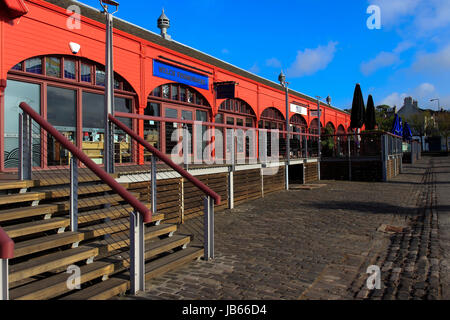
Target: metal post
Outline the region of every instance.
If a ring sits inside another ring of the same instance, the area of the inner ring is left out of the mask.
[[[157,173],[156,158],[152,153],[151,158],[151,201],[152,215],[156,214],[157,212]]]
[[[304,137],[305,143],[305,158],[308,158],[308,136],[305,135]]]
[[[388,154],[388,145],[389,143],[388,136],[384,135],[381,135],[381,147],[382,175],[382,181],[386,182],[387,180],[387,172]]]
[[[320,97],[317,97],[318,111],[317,109],[318,119],[318,179],[320,182],[320,170],[321,152],[321,118],[320,101]]]
[[[287,133],[286,134],[286,155],[285,176],[285,182],[286,190],[289,190],[289,175],[290,155],[290,133],[289,112],[289,101],[288,88],[288,84],[289,83],[285,82],[286,102],[286,129]]]
[[[0,259],[0,301],[5,300],[9,300],[9,278],[8,263],[8,259]]]
[[[234,209],[234,172],[231,167],[229,173],[229,179],[228,183],[229,187],[229,194],[228,199],[229,205],[229,209]]]
[[[183,158],[185,170],[188,170],[189,168],[189,132],[186,124],[183,124],[183,131],[182,129],[183,135]]]
[[[230,149],[231,155],[231,169],[234,173],[235,169],[235,160],[236,162],[235,155],[235,144],[236,146],[235,139],[235,133],[234,129],[231,129],[231,151]]]
[[[105,117],[104,149],[104,162],[105,170],[109,173],[114,173],[114,167],[113,128],[108,119],[108,115],[114,113],[114,82],[113,59],[113,17],[105,8],[106,24],[106,49],[105,82],[105,105],[104,109]]]
[[[352,171],[351,154],[351,146],[350,135],[347,136],[348,154],[348,163],[349,177],[349,181],[352,181]]]
[[[144,254],[145,250],[144,233],[144,228],[143,217],[139,212],[135,211],[130,214],[130,284],[131,282],[130,293],[136,295],[138,291],[145,291],[145,259]]]
[[[19,124],[18,128],[19,132],[18,136],[19,152],[18,174],[18,179],[22,181],[25,180],[24,177],[24,129],[23,127],[24,123],[23,114],[19,114]]]
[[[204,255],[204,259],[207,261],[214,258],[214,200],[210,196],[204,197]]]
[[[31,180],[32,174],[32,119],[29,115],[25,114],[19,114],[19,172],[18,170],[20,180]]]
[[[72,232],[78,232],[78,166],[76,157],[72,156],[70,164],[70,224]]]

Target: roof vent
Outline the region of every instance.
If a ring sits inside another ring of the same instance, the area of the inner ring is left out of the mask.
[[[165,14],[163,8],[161,16],[158,18],[157,23],[158,28],[161,29],[161,37],[163,37],[165,39],[170,40],[171,38],[171,36],[167,34],[167,29],[170,28],[170,21],[168,17]]]

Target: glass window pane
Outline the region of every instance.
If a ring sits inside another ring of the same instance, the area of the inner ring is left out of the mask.
[[[173,149],[176,145],[178,141],[179,140],[175,137],[172,142],[172,135],[174,131],[178,128],[178,124],[176,123],[166,122],[165,124],[166,150],[165,149],[166,154],[171,154]],[[178,116],[177,109],[166,108],[165,111],[165,117],[170,118],[175,118],[175,120]]]
[[[186,88],[180,87],[180,100],[182,101],[186,101]]]
[[[237,120],[236,118],[236,125],[239,126],[243,126],[243,119],[238,118]]]
[[[120,81],[118,79],[114,79],[114,89],[120,89]]]
[[[171,88],[171,93],[172,95],[171,99],[174,100],[178,100],[178,86],[174,85],[172,85]]]
[[[170,90],[169,85],[163,85],[162,88],[162,97],[168,99],[170,99]]]
[[[28,72],[38,74],[42,74],[42,59],[40,58],[34,58],[26,60],[25,65],[25,71]]]
[[[81,81],[86,82],[92,83],[91,70],[91,65],[81,64]]]
[[[160,122],[151,120],[144,120],[144,137],[146,141],[156,148],[160,150],[160,134],[159,136],[160,128]],[[144,111],[144,115],[151,116],[160,117],[160,104],[154,103],[148,103],[146,108]],[[145,161],[150,161],[151,154],[144,150],[144,155]]]
[[[105,86],[105,72],[103,68],[101,67],[96,67],[96,85],[101,86]]]
[[[52,57],[47,57],[45,58],[46,64],[46,75],[48,76],[57,77],[61,77],[61,62],[60,58]]]
[[[215,118],[215,122],[218,123],[223,123],[224,119],[223,121],[223,114],[217,114]]]
[[[76,68],[75,61],[74,61],[66,59],[64,61],[64,77],[67,79],[71,79],[75,80],[76,78]]]
[[[47,88],[47,120],[71,142],[75,144],[76,138],[76,91],[72,90],[49,86]],[[62,165],[68,165],[70,157],[68,150],[60,145],[61,144],[50,135],[48,135],[47,148],[47,163],[49,166]]]
[[[33,108],[36,112],[40,113],[41,103],[41,90],[40,85],[11,80],[7,80],[7,86],[5,90],[4,110],[4,144],[5,168],[17,168],[18,166],[19,155],[18,150],[18,115],[22,112],[18,105],[22,102],[25,102]],[[40,146],[41,146],[39,133],[33,136],[33,166],[40,166]],[[39,130],[34,122],[33,128],[33,132]]]
[[[131,99],[130,99],[115,97],[115,103],[114,107],[116,112],[132,113],[132,103]],[[129,118],[118,117],[117,119],[124,123],[127,127],[132,128],[132,120],[133,119]]]
[[[19,63],[12,67],[12,71],[13,70],[23,71],[22,70],[23,63],[21,63],[23,62]]]
[[[82,116],[83,136],[82,149],[92,160],[98,164],[103,164],[103,148],[104,120],[104,95],[96,94],[87,92],[83,92],[82,97]]]
[[[132,162],[132,150],[131,137],[123,131],[116,127],[114,131],[114,145],[115,163],[128,163]],[[132,100],[130,99],[115,97],[115,111],[119,112],[130,113],[132,112]],[[132,118],[117,117],[116,118],[132,130]]]
[[[246,118],[246,127],[253,127],[253,119],[249,118]]]
[[[158,88],[155,88],[152,94],[153,96],[160,97],[161,95],[161,87],[156,87]]]
[[[187,89],[187,102],[189,103],[193,103],[194,99],[194,95],[192,91],[191,93],[191,91]]]

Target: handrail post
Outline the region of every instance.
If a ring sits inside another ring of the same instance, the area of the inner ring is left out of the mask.
[[[352,171],[351,154],[351,140],[350,142],[351,135],[347,135],[347,139],[348,155],[348,163],[349,177],[349,181],[352,181]]]
[[[76,157],[72,155],[70,162],[70,226],[72,232],[78,232],[78,166],[78,162]]]
[[[157,210],[157,173],[156,158],[152,153],[151,158],[151,205],[152,215],[156,214]]]
[[[185,170],[188,170],[189,168],[189,134],[188,128],[186,124],[183,124],[182,130],[183,136],[183,158]]]
[[[8,263],[8,259],[0,259],[0,301],[5,300],[9,300],[9,278]]]
[[[214,200],[209,196],[204,197],[204,259],[207,261],[214,258]]]
[[[130,292],[132,295],[136,295],[138,291],[145,291],[145,263],[144,254],[145,250],[144,233],[144,229],[143,216],[137,211],[133,211],[130,216],[130,281],[131,285],[130,288]]]
[[[382,171],[382,181],[386,182],[387,180],[387,169],[388,157],[389,149],[388,151],[389,143],[389,137],[386,135],[382,134],[381,137],[381,151]]]
[[[31,180],[32,172],[32,121],[31,117],[24,113],[19,115],[19,169],[18,167],[19,180]]]

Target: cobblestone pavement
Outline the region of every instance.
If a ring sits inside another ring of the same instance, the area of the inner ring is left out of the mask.
[[[442,252],[445,245],[448,250],[450,237],[449,196],[450,158],[426,158],[413,165],[404,166],[404,173],[387,183],[332,181],[321,181],[327,186],[313,190],[298,190],[279,192],[239,206],[235,209],[216,213],[216,257],[212,262],[196,261],[147,283],[147,291],[135,297],[120,297],[120,299],[349,299],[436,299],[448,297],[448,274],[450,267],[450,257]],[[369,291],[366,287],[367,267],[371,265],[378,265],[381,269],[382,289]],[[402,228],[403,232],[391,233],[378,231],[382,224]],[[445,233],[439,230],[441,220],[444,225]]]

